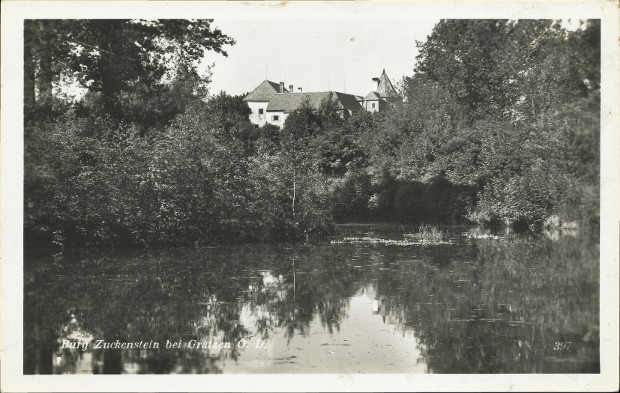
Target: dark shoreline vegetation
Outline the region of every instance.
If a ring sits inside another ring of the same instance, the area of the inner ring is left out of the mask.
[[[210,245],[226,243],[287,240],[331,233],[335,222],[387,222],[508,226],[517,228],[576,227],[598,236],[599,208],[600,51],[600,21],[590,20],[580,29],[568,32],[551,20],[455,20],[439,22],[425,42],[418,42],[420,53],[411,77],[405,77],[400,88],[403,100],[379,115],[363,112],[341,118],[332,101],[325,101],[317,112],[307,105],[289,116],[282,130],[269,125],[256,130],[248,119],[249,109],[240,96],[208,95],[209,76],[198,73],[197,64],[207,50],[226,54],[223,48],[235,41],[210,25],[211,21],[25,20],[24,246],[87,246]],[[88,92],[74,103],[57,95],[58,86],[68,80],[75,80]]]

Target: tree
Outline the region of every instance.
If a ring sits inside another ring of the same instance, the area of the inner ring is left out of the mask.
[[[469,216],[481,223],[498,220],[508,223],[542,223],[550,214],[561,214],[565,217],[574,216],[569,211],[593,210],[591,202],[597,194],[598,172],[598,91],[600,84],[600,24],[595,21],[588,21],[575,31],[566,31],[557,20],[442,20],[435,28],[426,42],[418,44],[420,51],[415,77],[408,80],[407,98],[402,111],[395,111],[378,139],[382,141],[399,140],[392,149],[378,155],[377,161],[386,156],[393,157],[386,165],[394,176],[409,181],[426,181],[437,176],[443,177],[456,185],[473,187],[479,191],[477,204]],[[393,134],[401,137],[387,138],[383,135]]]
[[[77,80],[84,89],[97,94],[104,112],[117,120],[150,125],[155,114],[164,125],[179,111],[166,112],[166,105],[174,104],[160,97],[170,93],[172,81],[191,79],[195,82],[207,82],[208,78],[199,74],[198,67],[206,51],[211,50],[226,56],[225,46],[235,44],[234,40],[211,26],[213,20],[91,20],[33,20],[25,22],[25,74],[26,104],[34,102],[35,90],[51,92],[51,83],[61,83],[62,77],[69,77]],[[153,105],[154,101],[159,108],[140,109],[147,103]]]
[[[449,91],[462,106],[469,110],[465,113],[470,122],[490,111],[501,112],[510,105],[510,98],[505,92],[502,76],[498,71],[497,64],[498,59],[497,55],[505,43],[506,20],[466,20],[441,20],[435,27],[425,43],[418,42],[419,54],[416,58],[417,62],[415,69],[417,75],[431,81],[436,82]]]

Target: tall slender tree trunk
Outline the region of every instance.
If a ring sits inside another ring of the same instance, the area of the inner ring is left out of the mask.
[[[33,121],[32,116],[35,105],[36,96],[35,81],[35,60],[33,55],[34,49],[32,43],[24,44],[24,109],[24,126],[31,126]]]
[[[52,50],[53,42],[47,42],[44,48],[42,48],[40,52],[37,76],[38,76],[38,97],[37,101],[44,104],[49,102],[53,93],[53,65]]]
[[[293,190],[292,207],[293,219],[296,220],[295,212],[296,194],[296,171],[294,168],[293,175]]]
[[[101,92],[105,112],[117,119],[122,119],[122,109],[119,102],[119,97],[122,87],[123,70],[121,69],[122,61],[121,57],[123,52],[122,43],[123,37],[123,20],[101,20],[95,22],[96,30],[100,37],[98,44],[100,56]]]
[[[53,83],[53,59],[52,52],[56,44],[54,33],[48,21],[36,20],[28,20],[24,22],[24,117],[26,126],[32,125],[36,107],[49,101],[52,95]]]

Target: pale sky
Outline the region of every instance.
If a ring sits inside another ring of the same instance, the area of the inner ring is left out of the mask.
[[[295,90],[300,86],[305,91],[324,91],[331,90],[365,96],[373,87],[372,77],[379,77],[384,68],[395,87],[403,77],[412,75],[417,53],[416,40],[424,41],[438,20],[404,19],[384,20],[361,19],[333,20],[279,19],[275,20],[257,19],[249,20],[215,19],[214,25],[237,41],[235,45],[227,48],[228,58],[211,52],[206,56],[205,63],[215,63],[210,90],[213,95],[222,90],[234,95],[250,92],[265,79],[275,82],[284,81],[287,88],[292,84]]]
[[[275,19],[265,18],[263,9],[253,18],[243,15],[237,19],[231,19],[229,15],[214,18],[213,26],[236,40],[236,45],[224,47],[229,57],[208,51],[200,68],[214,64],[209,93],[214,94],[224,91],[232,95],[248,93],[266,79],[277,83],[283,80],[287,89],[292,84],[296,93],[301,86],[304,92],[335,91],[364,96],[377,86],[371,79],[379,76],[384,68],[388,76],[397,89],[404,76],[412,76],[418,52],[416,41],[425,41],[439,19],[407,19],[408,14],[400,15],[395,19],[387,19],[382,15],[375,19],[369,17],[367,12],[350,19],[344,19],[342,10],[328,19],[310,17],[300,18],[298,13],[286,19],[286,14],[275,14]],[[66,93],[80,97],[84,90],[75,82],[64,89]],[[579,20],[564,21],[564,26],[570,29],[577,29]]]

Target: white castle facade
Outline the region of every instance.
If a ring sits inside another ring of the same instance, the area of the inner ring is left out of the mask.
[[[349,114],[362,110],[373,112],[383,111],[391,101],[399,100],[398,94],[384,70],[381,76],[373,79],[377,84],[376,90],[368,93],[365,97],[339,92],[303,92],[300,87],[296,93],[293,85],[289,85],[287,90],[283,82],[277,83],[265,80],[243,99],[251,109],[250,120],[256,127],[261,127],[267,124],[271,124],[282,127],[289,114],[299,108],[304,102],[308,102],[313,108],[318,109],[321,103],[330,97],[335,101],[338,108],[343,115],[345,111]]]

